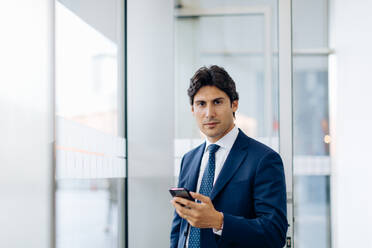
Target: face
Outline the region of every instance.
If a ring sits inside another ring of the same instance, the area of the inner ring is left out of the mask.
[[[192,106],[192,112],[202,133],[206,135],[209,141],[213,143],[217,141],[230,131],[234,127],[234,123],[233,112],[237,111],[238,105],[238,100],[235,100],[231,105],[230,99],[227,94],[223,91],[214,86],[204,86],[198,91],[194,97],[194,102]]]

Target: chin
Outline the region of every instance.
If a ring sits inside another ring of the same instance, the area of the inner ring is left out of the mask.
[[[207,137],[211,138],[215,138],[220,136],[221,135],[220,132],[213,132],[207,131],[204,133]]]

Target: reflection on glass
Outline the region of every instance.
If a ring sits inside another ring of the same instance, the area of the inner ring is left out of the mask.
[[[307,55],[293,57],[293,135],[294,157],[293,161],[294,179],[294,214],[295,218],[294,227],[295,232],[294,242],[296,247],[309,247],[330,248],[331,244],[329,183],[330,179],[330,168],[329,145],[331,138],[329,134],[328,71],[328,54],[321,56],[312,53],[312,51],[328,50],[328,0],[316,0],[312,1],[300,0],[294,0],[292,5],[293,11],[293,43],[294,51],[304,51]]]
[[[314,247],[329,248],[331,243],[330,232],[330,214],[329,179],[330,169],[329,146],[329,140],[328,89],[328,56],[305,56],[303,57],[295,57],[293,61],[293,116],[294,174],[294,185],[295,245],[301,247]]]
[[[330,247],[330,189],[330,176],[308,175],[300,175],[294,177],[295,213],[295,243],[296,247],[306,248],[315,247],[321,247],[323,248]]]
[[[56,4],[56,139],[56,183],[57,187],[56,198],[56,242],[57,248],[78,248],[82,247],[101,248],[114,248],[123,247],[124,225],[124,183],[126,159],[124,133],[124,90],[123,79],[120,72],[122,44],[120,37],[123,33],[121,19],[122,12],[118,11],[121,1],[117,0],[97,1],[76,1],[58,0]]]
[[[56,199],[58,203],[56,215],[57,215],[57,247],[66,247],[70,248],[87,247],[93,248],[112,247],[118,247],[119,233],[118,227],[120,221],[120,215],[121,207],[119,203],[120,195],[123,190],[124,179],[87,179],[83,180],[69,179],[67,180],[60,180],[57,184],[58,190],[56,194]]]
[[[117,70],[118,66],[117,59],[117,44],[105,34],[97,30],[94,23],[88,23],[78,15],[82,13],[75,13],[63,5],[57,2],[56,7],[56,70],[57,74],[56,81],[56,111],[57,115],[73,120],[86,126],[97,129],[110,134],[116,135],[118,131],[117,119],[118,103],[117,95],[118,85]]]
[[[294,70],[293,79],[294,83],[293,92],[293,98],[294,136],[294,155],[329,155],[329,144],[324,141],[325,136],[329,134],[328,92],[328,59],[327,57],[311,56],[313,57],[302,57],[294,58],[293,62],[294,66]]]

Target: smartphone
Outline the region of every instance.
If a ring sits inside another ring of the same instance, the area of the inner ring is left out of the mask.
[[[185,188],[173,188],[169,189],[169,191],[173,197],[181,197],[192,201],[196,200],[191,196],[190,191]],[[184,207],[183,203],[182,205],[181,203],[180,205]]]

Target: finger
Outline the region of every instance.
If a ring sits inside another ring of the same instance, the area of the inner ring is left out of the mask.
[[[176,203],[176,207],[175,205],[176,211],[179,215],[181,217],[185,219],[191,216],[193,216],[193,212],[191,210],[181,206],[182,205],[180,205]]]
[[[177,209],[175,210],[180,209],[182,209],[186,207],[182,205],[174,200],[171,200],[172,205]]]
[[[198,216],[199,212],[199,209],[191,208],[187,206],[181,206],[179,203],[175,202],[175,205],[174,205],[176,209],[184,215],[188,216],[186,217],[191,217]],[[192,202],[191,201],[191,205],[194,204],[198,205],[199,208],[200,204]]]
[[[181,206],[173,199],[170,201],[172,205],[176,208],[176,207]]]
[[[210,198],[204,195],[198,193],[192,192],[190,192],[193,198],[194,198],[202,202],[203,203],[211,203],[211,202]]]
[[[174,206],[176,211],[180,216],[183,215],[184,215],[182,208],[184,208],[182,206],[177,203],[174,203]]]
[[[186,219],[186,215],[183,214],[180,210],[176,208],[176,211],[179,216],[184,219]]]
[[[192,201],[188,200],[184,198],[178,197],[174,197],[174,199],[173,197],[174,201],[180,204],[182,204],[187,207],[192,208],[197,208],[196,203]]]

